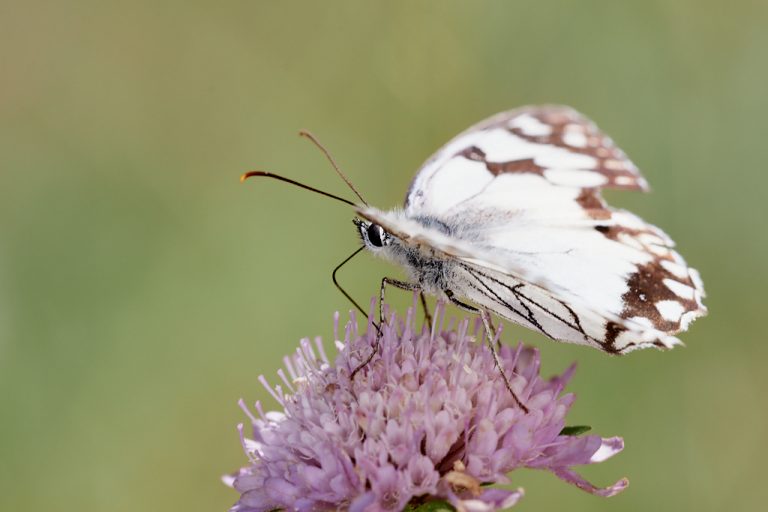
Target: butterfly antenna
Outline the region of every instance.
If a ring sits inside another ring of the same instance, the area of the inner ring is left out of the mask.
[[[349,179],[340,169],[335,160],[330,153],[311,132],[304,130],[300,130],[299,135],[308,139],[323,153],[336,172],[366,207],[368,204],[357,190]]]
[[[240,176],[240,181],[243,182],[247,179],[253,177],[266,177],[289,183],[299,187],[337,200],[352,206],[356,207],[357,205],[351,201],[307,185],[271,172],[265,171],[249,171]]]

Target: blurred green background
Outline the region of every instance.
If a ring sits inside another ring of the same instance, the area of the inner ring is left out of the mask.
[[[612,204],[629,208],[669,231],[690,263],[703,273],[711,313],[682,337],[688,347],[667,353],[645,351],[618,360],[585,348],[554,344],[522,329],[506,329],[506,342],[524,339],[541,347],[547,375],[578,359],[572,423],[591,423],[600,434],[626,436],[627,450],[611,462],[583,471],[600,485],[628,475],[630,490],[610,500],[595,498],[539,472],[520,472],[513,479],[528,490],[519,510],[755,510],[763,508],[768,421],[764,291],[768,285],[766,131],[768,115],[768,2],[650,1],[561,1],[427,2],[0,2],[0,509],[88,511],[226,510],[237,495],[219,482],[220,475],[245,463],[234,426],[244,419],[236,399],[271,401],[256,380],[258,374],[272,375],[303,335],[332,337],[332,312],[350,307],[330,282],[330,270],[358,245],[348,207],[274,181],[238,183],[240,173],[253,168],[272,169],[330,191],[351,196],[315,148],[295,135],[303,127],[316,132],[371,203],[385,208],[400,204],[413,172],[429,154],[456,133],[488,115],[518,105],[546,102],[570,104],[596,120],[639,165],[654,188],[652,194],[609,193]],[[380,277],[400,272],[366,254],[342,271],[342,280],[363,303],[377,291]],[[411,302],[409,294],[390,294],[400,308]]]

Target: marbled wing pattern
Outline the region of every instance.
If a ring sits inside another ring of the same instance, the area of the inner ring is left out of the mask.
[[[687,266],[666,234],[631,213],[609,207],[599,194],[602,187],[647,191],[649,185],[622,151],[588,119],[568,107],[547,106],[518,109],[494,116],[454,138],[425,163],[412,182],[403,210],[386,213],[371,209],[360,210],[362,216],[383,226],[404,244],[425,253],[426,257],[446,261],[446,279],[452,292],[503,317],[558,340],[589,345],[613,354],[650,346],[670,347],[680,342],[673,335],[686,329],[692,320],[707,313],[701,301],[705,293],[697,272]],[[409,268],[415,279],[419,279],[419,268]]]

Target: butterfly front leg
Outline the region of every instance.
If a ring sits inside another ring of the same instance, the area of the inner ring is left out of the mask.
[[[455,294],[450,290],[444,290],[444,293],[451,303],[463,310],[474,313],[479,314],[483,322],[488,341],[488,345],[491,351],[495,364],[501,375],[508,390],[517,404],[526,414],[530,411],[521,401],[513,390],[509,380],[501,364],[497,350],[493,343],[493,339],[496,338],[496,332],[493,328],[489,311],[482,308],[478,308],[460,301],[455,298]],[[500,340],[497,340],[498,349],[500,349]]]
[[[424,292],[421,289],[420,294],[420,299],[424,313],[426,324],[432,326],[432,318],[426,299]]]
[[[379,314],[380,312],[379,319],[380,325],[383,326],[384,319],[383,308],[385,297],[385,291],[387,284],[403,290],[410,291],[417,291],[422,292],[421,287],[417,284],[390,278],[384,277],[381,283],[380,293]],[[422,301],[423,299],[423,292],[422,294]],[[423,303],[426,307],[424,301]]]
[[[391,285],[397,288],[408,291],[421,291],[420,285],[385,277],[381,281],[379,309],[379,325],[374,324],[377,330],[375,345],[369,356],[352,371],[349,379],[353,380],[358,372],[363,368],[369,364],[379,349],[379,338],[382,334],[383,330],[384,320],[383,306],[385,298],[385,290],[387,285]]]

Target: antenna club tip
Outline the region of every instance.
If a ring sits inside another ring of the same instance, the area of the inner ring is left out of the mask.
[[[268,174],[262,171],[249,171],[242,174],[239,179],[241,183],[245,182],[247,179],[253,176],[262,175]]]

